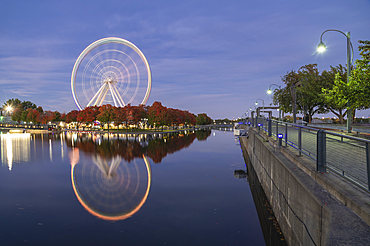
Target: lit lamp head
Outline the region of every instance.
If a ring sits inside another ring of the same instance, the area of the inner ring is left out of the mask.
[[[267,92],[267,94],[272,94],[272,90],[270,89],[268,89]]]
[[[255,102],[255,105],[258,105],[258,102]]]
[[[318,46],[317,50],[319,51],[317,52],[324,52],[326,49],[326,45],[321,41]]]

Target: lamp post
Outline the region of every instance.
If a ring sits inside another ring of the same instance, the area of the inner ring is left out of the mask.
[[[272,94],[271,86],[275,86],[279,88],[280,90],[281,88],[282,87],[276,84],[271,84],[268,89],[267,92],[268,94]],[[279,122],[281,119],[281,112],[280,105],[278,105],[279,109],[278,108],[279,114]]]
[[[258,100],[261,100],[263,104],[263,111],[264,109],[264,100],[260,98],[258,98],[255,103],[256,107],[258,104]],[[258,111],[257,113],[257,117],[259,117],[259,114],[258,116],[259,110],[256,111]]]
[[[333,31],[338,32],[346,36],[347,40],[347,84],[349,84],[349,80],[351,72],[351,66],[353,58],[353,48],[352,44],[350,40],[350,32],[345,33],[339,30],[333,29],[329,29],[327,30],[326,30],[322,33],[320,38],[320,42],[317,49],[320,52],[322,52],[326,50],[326,46],[325,45],[322,41],[323,34],[329,31]],[[350,133],[351,133],[351,128],[352,114],[352,110],[351,105],[349,100],[347,103],[347,132]],[[351,57],[351,48],[352,50],[352,60]]]

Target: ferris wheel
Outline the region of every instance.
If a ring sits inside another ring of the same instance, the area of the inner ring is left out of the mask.
[[[82,111],[85,107],[94,106],[100,106],[106,104],[110,104],[119,107],[123,107],[128,104],[137,105],[146,103],[149,97],[151,89],[151,72],[149,64],[145,56],[135,45],[128,41],[121,38],[113,37],[109,37],[98,40],[94,42],[84,49],[77,59],[74,65],[71,78],[71,86],[73,98],[78,108]]]

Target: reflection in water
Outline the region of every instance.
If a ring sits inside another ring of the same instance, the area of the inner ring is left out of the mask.
[[[82,164],[80,169],[75,167],[80,161],[79,148],[73,148],[69,155],[71,164],[71,177],[73,189],[77,198],[83,207],[91,214],[101,219],[113,221],[126,219],[139,211],[145,202],[148,196],[151,184],[151,169],[150,164],[146,157],[142,156],[144,162],[140,162],[136,160],[129,164],[122,160],[121,156],[116,156],[109,160],[98,155],[92,157],[92,163],[88,161]],[[141,176],[145,171],[147,175]],[[145,164],[145,170],[144,169],[142,164]]]
[[[211,134],[211,130],[200,130],[195,132],[191,131],[173,134],[139,135],[115,134],[87,134],[67,133],[66,138],[67,146],[74,148],[74,147],[78,147],[80,151],[91,154],[96,153],[100,156],[110,159],[117,155],[123,158],[125,161],[130,162],[136,158],[140,158],[144,155],[152,159],[154,163],[160,163],[163,158],[170,154],[187,147],[191,145],[195,139],[202,140],[206,140]]]
[[[28,162],[30,158],[30,134],[28,133],[23,133],[19,134],[1,134],[1,161],[4,165],[5,162],[8,166],[9,170],[12,170],[13,164],[13,162]]]
[[[123,220],[135,214],[144,204],[149,194],[151,183],[151,168],[147,156],[149,156],[155,163],[159,163],[168,153],[172,153],[188,146],[193,142],[196,137],[199,140],[206,140],[211,133],[210,129],[205,131],[187,132],[176,134],[137,135],[101,134],[87,134],[67,133],[66,138],[66,143],[71,149],[69,156],[71,165],[71,177],[73,189],[78,200],[85,209],[96,217],[106,220]],[[80,152],[84,153],[84,161],[80,160]]]

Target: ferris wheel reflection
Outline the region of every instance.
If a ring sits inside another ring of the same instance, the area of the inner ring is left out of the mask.
[[[80,153],[79,148],[75,147],[70,151],[69,155],[71,167],[71,178],[73,190],[78,200],[81,204],[88,212],[97,217],[104,220],[115,221],[127,219],[139,211],[146,201],[150,190],[152,174],[150,164],[146,156],[142,154],[142,159],[137,158],[129,163],[122,159],[119,155],[109,158],[105,158],[96,154],[92,156],[85,155],[80,157]]]

